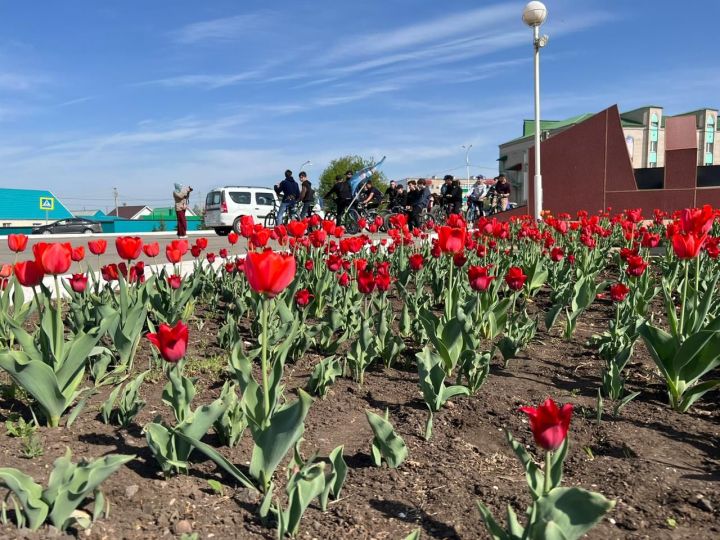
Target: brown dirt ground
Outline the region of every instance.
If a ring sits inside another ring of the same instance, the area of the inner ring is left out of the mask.
[[[570,432],[571,444],[563,483],[596,490],[618,501],[615,510],[586,537],[594,539],[704,539],[720,537],[720,420],[718,392],[708,395],[689,414],[678,414],[667,408],[665,391],[643,346],[638,346],[630,368],[630,387],[643,393],[614,419],[608,403],[602,423],[596,423],[596,398],[601,362],[585,342],[594,333],[604,330],[611,313],[611,306],[599,300],[581,317],[572,342],[539,330],[535,341],[505,370],[496,359],[488,380],[475,397],[456,398],[435,417],[433,438],[428,443],[422,438],[426,414],[414,369],[376,369],[367,374],[363,388],[348,379],[338,380],[325,400],[315,400],[307,419],[303,447],[306,457],[316,451],[324,455],[341,443],[350,469],[340,500],[331,503],[326,514],[313,504],[303,518],[299,539],[400,539],[419,527],[423,538],[487,539],[475,501],[482,499],[502,522],[507,503],[522,512],[529,501],[524,476],[504,437],[505,428],[534,452],[531,432],[518,406],[537,403],[549,396],[576,406]],[[258,523],[253,495],[243,488],[229,487],[222,496],[210,491],[206,479],[216,478],[233,487],[232,481],[197,453],[190,474],[162,479],[139,426],[168,411],[159,398],[165,379],[158,371],[155,380],[140,390],[148,404],[129,431],[102,424],[96,412],[109,391],[96,395],[71,428],[38,430],[46,453],[32,460],[20,458],[20,440],[0,434],[0,465],[18,468],[45,482],[53,461],[71,447],[74,457],[97,457],[109,453],[132,453],[139,457],[106,481],[102,488],[111,503],[111,516],[76,536],[97,539],[135,539],[172,538],[176,521],[187,519],[201,539],[275,538],[275,531]],[[409,458],[397,471],[372,466],[369,454],[372,435],[363,411],[381,412],[387,407],[396,429],[408,445]],[[189,357],[197,359],[225,353],[212,344],[221,314],[200,333],[191,326],[192,342]],[[286,369],[288,393],[304,385],[319,356],[310,354]],[[194,404],[207,403],[219,394],[224,375],[198,372],[200,390]],[[35,533],[0,526],[0,538],[62,538],[66,535],[47,528]],[[241,467],[250,463],[251,439],[247,431],[238,447],[220,451]],[[16,403],[0,400],[0,421],[19,408]],[[136,362],[137,369],[146,369],[149,350],[144,342]],[[212,433],[204,440],[217,443]]]

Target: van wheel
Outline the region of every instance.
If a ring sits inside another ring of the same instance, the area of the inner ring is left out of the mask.
[[[229,228],[224,227],[220,228],[215,228],[215,231],[218,236],[227,236],[229,233],[231,229]]]
[[[233,223],[232,230],[237,234],[241,234],[241,217],[237,217]]]

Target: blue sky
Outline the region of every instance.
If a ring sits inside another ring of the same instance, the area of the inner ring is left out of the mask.
[[[121,202],[157,205],[166,202],[173,182],[190,183],[199,194],[224,183],[268,185],[278,180],[286,167],[295,170],[304,160],[312,160],[309,175],[315,179],[331,159],[348,153],[377,158],[388,155],[384,170],[391,178],[451,173],[465,175],[463,144],[473,144],[470,156],[473,174],[496,174],[497,144],[519,135],[523,118],[532,118],[532,65],[531,32],[519,19],[525,2],[383,0],[347,1],[114,0],[0,1],[0,187],[50,188],[73,209],[111,207],[113,186],[118,186]],[[720,10],[716,0],[654,0],[624,1],[548,0],[549,18],[542,30],[551,36],[542,58],[542,117],[555,119],[600,110],[617,102],[622,111],[648,104],[662,105],[670,115],[702,107],[720,108],[716,31]]]

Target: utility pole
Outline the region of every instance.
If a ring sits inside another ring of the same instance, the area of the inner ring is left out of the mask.
[[[115,217],[118,217],[118,197],[119,195],[117,187],[113,187],[113,192],[115,211]]]

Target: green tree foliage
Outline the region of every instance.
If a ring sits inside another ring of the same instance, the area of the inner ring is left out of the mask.
[[[319,197],[323,197],[330,189],[335,182],[336,175],[340,175],[344,177],[347,170],[351,170],[355,172],[372,165],[377,161],[371,157],[368,159],[355,155],[347,155],[334,160],[325,168],[320,177]],[[375,171],[372,177],[373,184],[384,193],[388,186],[388,181],[385,175],[380,171]],[[331,198],[325,202],[325,209],[335,209],[334,200]]]

